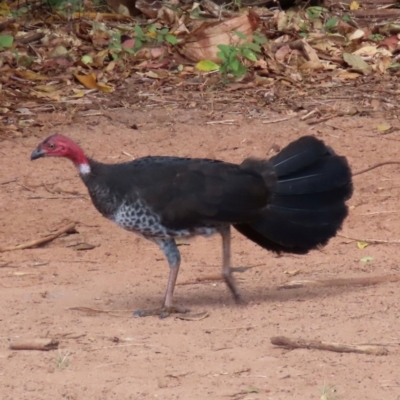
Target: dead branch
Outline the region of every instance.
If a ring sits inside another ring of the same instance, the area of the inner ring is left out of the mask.
[[[75,227],[77,222],[73,222],[64,227],[59,229],[59,230],[54,233],[40,239],[36,239],[28,242],[23,243],[19,245],[0,248],[0,253],[2,252],[18,250],[31,248],[34,247],[47,243],[55,239],[61,235],[65,233],[76,233]]]
[[[212,281],[221,281],[223,280],[223,276],[220,274],[216,275],[209,275],[201,277],[197,277],[196,279],[183,282],[178,282],[177,285],[192,285],[200,283],[208,283]]]
[[[287,117],[279,119],[271,120],[265,120],[261,122],[264,124],[269,124],[281,122],[289,120],[295,117],[296,116],[298,115],[296,114],[288,117]]]
[[[196,313],[181,313],[175,314],[175,318],[188,321],[199,321],[209,316],[209,313],[206,311],[202,312]]]
[[[59,341],[55,339],[46,339],[39,338],[35,339],[21,339],[14,341],[10,344],[10,349],[15,350],[33,350],[46,351],[53,350],[57,349],[59,345]]]
[[[221,17],[231,17],[236,16],[239,14],[223,8],[212,1],[208,0],[201,0],[200,3],[201,6],[214,17],[219,19],[220,21]]]
[[[354,241],[366,242],[370,244],[400,244],[400,240],[393,240],[373,239],[362,239],[350,237],[346,235],[338,234],[337,236]]]
[[[395,165],[400,164],[400,161],[386,161],[374,165],[370,167],[354,173],[351,175],[356,176],[365,173],[382,166],[387,165]]]
[[[278,286],[278,289],[295,289],[305,287],[338,287],[351,285],[354,286],[358,285],[363,286],[375,285],[381,283],[392,282],[396,282],[400,281],[400,275],[392,275],[390,276],[378,276],[374,277],[354,278],[324,279],[326,280],[300,280],[289,282],[285,284]]]
[[[313,119],[307,122],[308,125],[315,125],[319,123],[327,121],[338,116],[338,114],[333,114],[335,115],[330,115],[323,117],[322,117],[318,119]]]
[[[26,35],[15,39],[15,42],[22,44],[28,44],[33,42],[38,41],[44,37],[45,35],[45,33],[41,32],[31,32],[33,33],[26,34]]]
[[[276,346],[284,347],[290,349],[304,348],[305,349],[312,349],[330,351],[342,353],[355,353],[377,355],[386,355],[389,353],[387,349],[383,347],[379,346],[369,345],[352,345],[337,343],[333,343],[323,342],[318,340],[292,339],[282,336],[277,336],[270,339],[272,344]]]
[[[69,310],[78,311],[87,313],[89,315],[93,315],[106,314],[112,316],[121,318],[125,318],[127,316],[114,313],[117,312],[132,312],[129,310],[116,310],[112,311],[97,309],[81,306],[83,307],[71,307],[67,309]]]

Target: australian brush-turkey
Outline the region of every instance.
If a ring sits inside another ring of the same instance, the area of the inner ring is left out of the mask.
[[[240,295],[232,275],[230,259],[231,226],[263,248],[276,252],[303,254],[327,243],[339,230],[348,212],[345,202],[352,195],[352,184],[351,171],[345,158],[337,155],[321,141],[311,136],[305,136],[291,143],[279,153],[268,160],[249,158],[238,165],[217,160],[173,157],[146,157],[119,164],[104,164],[87,157],[79,146],[67,137],[56,134],[44,140],[32,153],[31,161],[42,157],[64,157],[70,159],[78,169],[80,176],[87,188],[94,205],[101,214],[126,230],[134,232],[157,244],[168,259],[170,272],[164,302],[160,309],[136,311],[135,316],[159,315],[163,317],[175,312],[184,312],[188,310],[173,305],[173,295],[180,264],[180,253],[175,242],[176,238],[219,233],[222,237],[222,275],[235,300],[240,302]]]

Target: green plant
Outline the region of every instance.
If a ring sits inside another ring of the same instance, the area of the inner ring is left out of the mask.
[[[134,41],[134,45],[130,46],[125,46],[121,44],[121,33],[117,32],[112,34],[112,39],[108,47],[111,50],[112,56],[115,60],[120,58],[119,54],[125,52],[130,54],[134,54],[143,47],[144,44],[147,43],[160,44],[164,42],[167,42],[174,45],[178,42],[176,37],[174,35],[170,34],[168,28],[156,29],[154,25],[150,25],[146,28],[146,32],[140,25],[135,25],[133,39],[127,38]]]
[[[330,18],[325,24],[324,27],[325,31],[332,31],[336,26],[339,20],[339,18],[337,17],[332,17],[334,18]]]
[[[9,35],[0,35],[0,50],[3,50],[12,46],[14,40],[13,36]]]
[[[368,39],[372,41],[382,41],[384,38],[384,36],[380,34],[373,34],[369,35]]]
[[[347,22],[351,22],[352,20],[351,16],[348,14],[344,14],[341,19],[343,20],[341,21]]]
[[[322,14],[328,12],[329,10],[323,7],[319,6],[314,6],[316,7],[308,7],[306,10],[307,14],[310,19],[316,19],[320,18]]]
[[[303,22],[299,26],[300,31],[299,35],[302,37],[306,37],[309,30],[309,28],[307,24]]]
[[[24,7],[15,8],[17,9],[12,9],[11,12],[12,17],[16,19],[29,12],[31,8],[30,6],[22,6]]]
[[[335,400],[337,399],[335,386],[331,385],[324,384],[324,385],[321,391],[321,395],[320,400]]]
[[[217,54],[218,58],[220,58],[222,62],[220,69],[221,74],[231,74],[236,77],[241,77],[246,74],[248,69],[244,64],[244,58],[254,62],[257,61],[257,53],[261,52],[260,44],[265,43],[266,39],[263,35],[256,33],[253,37],[253,42],[245,43],[237,45],[220,45],[216,46],[221,50]],[[240,32],[236,31],[234,33],[242,40],[246,40],[246,35]]]
[[[56,368],[60,370],[63,370],[69,367],[69,358],[68,358],[70,354],[68,353],[63,354],[61,353],[63,352],[59,351],[56,361]]]
[[[400,68],[400,63],[394,63],[392,64],[387,68],[390,69],[388,68],[393,69]]]
[[[155,39],[158,45],[165,41],[173,45],[177,44],[177,38],[173,35],[169,33],[169,29],[168,28],[164,28],[159,30],[156,29],[154,25],[150,25],[149,27],[148,25],[147,31],[155,36]]]
[[[143,30],[139,25],[135,25],[134,27],[135,37],[135,45],[133,49],[133,52],[135,52],[139,50],[142,47],[144,43],[153,41],[152,40],[148,35],[147,37],[146,33]],[[125,49],[129,52],[129,49]]]
[[[347,14],[346,14],[341,17],[342,18],[337,17],[333,17],[327,20],[324,26],[325,31],[330,32],[334,31],[337,25],[338,21],[349,22],[351,21],[351,17]]]
[[[70,17],[74,12],[83,10],[83,1],[81,0],[46,0],[46,3],[49,5],[51,9],[56,11],[61,14]]]

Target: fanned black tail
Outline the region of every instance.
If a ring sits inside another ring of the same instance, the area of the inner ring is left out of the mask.
[[[242,167],[256,171],[263,176],[271,194],[269,204],[258,219],[250,224],[238,224],[234,226],[238,231],[261,246],[272,251],[303,254],[312,249],[326,244],[330,238],[336,235],[348,213],[348,209],[345,203],[351,196],[353,188],[350,169],[345,157],[340,157],[321,141],[311,136],[304,136],[290,144],[279,153],[268,161],[262,161],[249,159],[244,161]]]

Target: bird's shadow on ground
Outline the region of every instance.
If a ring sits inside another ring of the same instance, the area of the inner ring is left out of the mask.
[[[278,289],[275,287],[268,287],[260,285],[249,288],[241,287],[240,292],[244,303],[238,307],[240,308],[250,304],[257,304],[280,303],[313,300],[319,301],[321,298],[334,297],[347,293],[365,289],[367,285],[361,286],[358,284],[350,284],[345,286],[317,287],[307,287],[287,289]],[[231,306],[233,307],[237,306],[227,288],[225,288],[222,282],[216,288],[210,284],[188,285],[184,290],[185,286],[177,286],[174,298],[175,304],[189,308],[193,311],[199,308],[223,308]],[[138,293],[138,296],[128,298],[124,296],[120,297],[120,300],[114,303],[115,308],[121,307],[125,308],[127,307],[133,310],[159,307],[163,301],[163,297],[158,293]],[[196,286],[196,290],[192,289]]]

